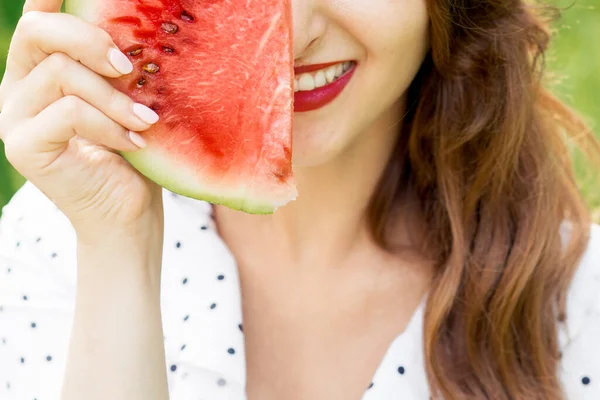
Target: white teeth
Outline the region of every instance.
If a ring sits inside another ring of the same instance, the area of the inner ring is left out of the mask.
[[[324,87],[327,83],[326,77],[324,72],[325,71],[321,70],[317,72],[314,78],[315,86],[317,88]]]
[[[325,75],[328,83],[332,83],[335,80],[336,76],[336,68],[337,67],[333,66],[328,68],[325,70]]]
[[[343,62],[325,69],[310,73],[305,73],[295,76],[294,83],[294,92],[305,91],[309,91],[323,87],[333,82],[351,68],[353,62]]]
[[[305,73],[307,74],[301,74],[299,78],[299,86],[298,86],[300,91],[310,91],[315,89],[315,81],[313,77],[310,73]]]

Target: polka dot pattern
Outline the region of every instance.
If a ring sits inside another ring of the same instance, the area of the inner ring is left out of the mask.
[[[244,323],[241,312],[241,296],[235,260],[217,234],[209,205],[164,191],[165,219],[165,243],[161,298],[167,378],[171,400],[198,398],[217,400],[243,400],[245,383]],[[76,276],[76,238],[68,221],[44,195],[28,183],[5,209],[0,224],[0,399],[13,400],[29,399],[38,400],[58,399],[67,356],[68,340],[74,308]],[[569,329],[561,332],[561,378],[569,399],[586,400],[600,399],[600,357],[589,357],[600,352],[600,233],[600,226],[594,226],[591,245],[574,280],[568,303]],[[420,305],[404,332],[393,341],[372,378],[365,381],[362,400],[429,399],[422,349],[424,303]]]

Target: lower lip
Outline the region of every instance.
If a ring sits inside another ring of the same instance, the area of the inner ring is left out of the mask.
[[[316,110],[321,108],[328,104],[338,97],[349,82],[353,75],[357,64],[353,63],[349,70],[347,71],[335,81],[323,87],[309,91],[303,91],[295,92],[294,97],[294,112],[306,112]]]

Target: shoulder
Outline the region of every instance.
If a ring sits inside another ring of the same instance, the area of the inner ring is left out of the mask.
[[[568,399],[600,399],[600,225],[592,224],[586,250],[581,260],[569,290],[567,298],[567,322],[566,327],[562,328],[559,335],[562,355],[560,373],[562,382],[566,391]]]

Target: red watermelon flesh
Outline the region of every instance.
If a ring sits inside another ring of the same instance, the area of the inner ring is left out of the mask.
[[[293,57],[290,0],[67,0],[68,11],[83,18],[107,31],[119,47],[134,63],[134,73],[112,82],[115,87],[156,111],[161,118],[158,124],[142,134],[149,146],[141,151],[122,155],[139,171],[165,188],[180,194],[251,213],[270,213],[295,198],[297,194],[291,163],[293,107]]]

